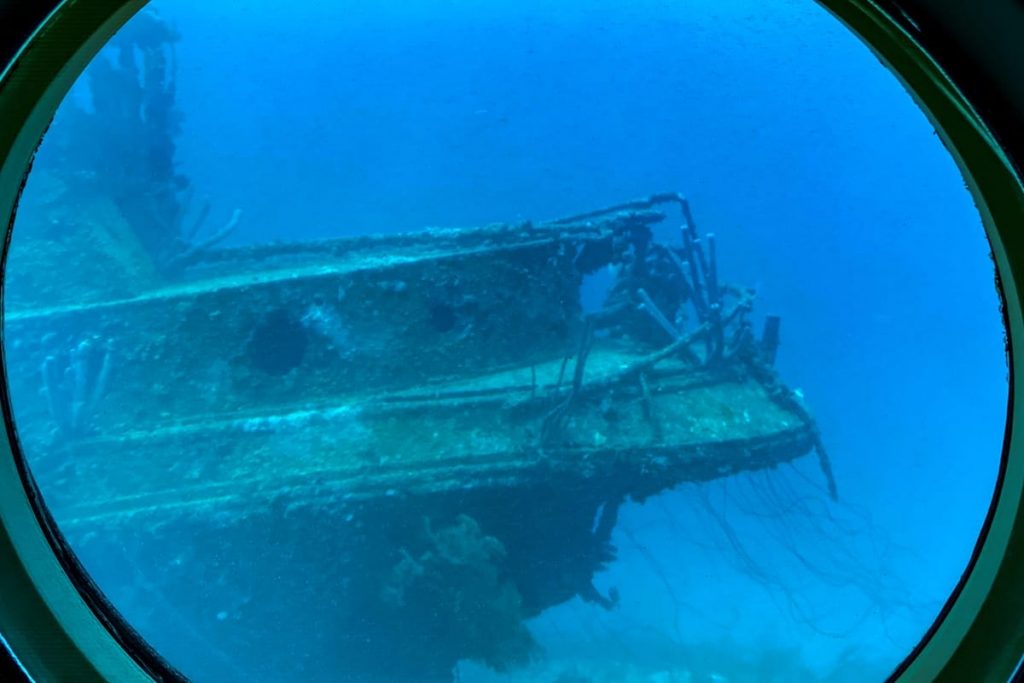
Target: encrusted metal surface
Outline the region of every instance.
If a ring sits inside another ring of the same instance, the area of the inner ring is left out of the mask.
[[[212,581],[246,586],[271,606],[286,598],[306,604],[327,624],[321,645],[357,676],[371,672],[385,680],[444,681],[460,658],[475,658],[499,669],[522,661],[534,646],[522,620],[576,596],[611,609],[618,596],[599,594],[591,579],[614,555],[611,538],[619,507],[677,486],[778,465],[815,451],[834,495],[831,471],[812,416],[772,369],[779,328],[774,318],[757,339],[748,320],[754,293],[718,281],[714,238],[698,236],[688,204],[678,195],[662,195],[558,221],[215,251],[190,257],[189,278],[122,298],[51,308],[27,307],[7,312],[7,360],[19,430],[54,517],[85,561],[112,573],[99,579],[114,594],[125,576],[102,559],[122,555],[128,567],[173,592],[188,624],[210,619],[193,587]],[[682,210],[681,246],[664,245],[653,238],[667,202]],[[585,312],[580,292],[586,277],[600,272],[610,283],[602,306]],[[252,625],[238,637],[258,640],[272,609],[245,603]],[[366,659],[365,640],[388,641],[395,661]],[[188,563],[181,547],[224,560]]]

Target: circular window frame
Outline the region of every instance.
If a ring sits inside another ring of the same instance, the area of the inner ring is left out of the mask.
[[[1015,227],[1024,224],[1024,189],[1014,167],[972,105],[911,32],[870,0],[817,0],[863,41],[903,83],[926,112],[959,166],[974,197],[993,250],[1004,304],[1010,387],[1007,428],[996,493],[970,564],[940,615],[921,642],[894,673],[891,680],[908,681],[1008,679],[1018,662],[1024,600],[1018,578],[1024,575],[1024,509],[1024,438],[1012,426],[1024,423],[1024,400],[1019,400],[1018,359],[1024,352],[1024,312],[1021,285],[1024,281],[1024,233]],[[16,446],[4,367],[0,372],[0,403],[6,428],[0,438],[0,596],[0,631],[26,670],[35,680],[116,681],[177,680],[179,676],[116,615],[78,566],[46,512]],[[36,147],[59,104],[79,74],[118,28],[146,4],[144,0],[45,0],[50,13],[33,27],[25,45],[0,45],[15,57],[0,70],[0,215],[9,216],[0,263],[5,263],[16,204]]]

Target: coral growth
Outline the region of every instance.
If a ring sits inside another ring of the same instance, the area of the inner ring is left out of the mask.
[[[321,337],[344,358],[351,354],[349,332],[337,309],[328,304],[320,303],[315,303],[308,306],[300,319],[301,325]]]
[[[450,643],[459,649],[453,659],[464,658],[481,662],[496,670],[501,671],[528,663],[537,646],[524,623],[520,596],[514,584],[502,576],[501,563],[505,556],[505,548],[496,538],[484,534],[475,520],[466,515],[459,515],[453,524],[434,531],[428,521],[423,535],[424,549],[416,554],[403,550],[401,559],[395,564],[379,595],[387,609],[403,613],[403,617],[432,635],[434,644]]]
[[[177,170],[176,145],[183,117],[176,104],[176,30],[153,11],[141,12],[125,25],[87,69],[77,96],[68,99],[59,111],[44,148],[43,160],[51,153],[55,158],[42,165],[59,174],[71,197],[97,195],[109,198],[129,225],[142,248],[162,275],[175,275],[233,232],[239,223],[240,212],[237,208],[223,227],[206,235],[202,230],[211,208],[207,201],[192,212],[192,188],[189,179]]]
[[[110,342],[96,337],[86,337],[67,350],[46,356],[40,369],[42,380],[42,390],[45,396],[50,415],[56,426],[56,436],[72,439],[88,433],[90,421],[106,391],[112,366],[112,352]]]

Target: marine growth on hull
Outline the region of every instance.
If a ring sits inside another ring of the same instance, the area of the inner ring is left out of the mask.
[[[59,454],[35,464],[52,514],[81,557],[121,557],[120,572],[98,581],[108,593],[137,590],[136,580],[158,585],[168,603],[153,608],[176,616],[214,671],[233,667],[218,651],[250,651],[263,671],[292,670],[303,665],[275,648],[276,629],[305,629],[311,655],[337,662],[341,680],[449,681],[460,659],[506,671],[540,655],[524,620],[578,596],[598,609],[615,610],[620,595],[595,589],[593,576],[616,558],[611,538],[620,505],[689,483],[765,468],[815,453],[832,496],[836,487],[814,421],[797,394],[782,384],[773,368],[780,321],[769,315],[760,331],[749,322],[755,292],[718,279],[716,239],[700,233],[684,197],[666,194],[558,220],[291,244],[189,252],[186,269],[144,291],[45,308],[15,301],[6,318],[8,337],[31,341],[7,352],[13,395],[19,396],[20,438],[29,451]],[[585,311],[580,294],[583,281],[597,273],[610,282],[603,304]],[[218,586],[236,596],[230,610],[211,611],[199,586]],[[670,241],[656,240],[667,219],[680,224]],[[226,635],[210,636],[227,617],[236,622]],[[281,613],[280,604],[305,604],[302,614]]]

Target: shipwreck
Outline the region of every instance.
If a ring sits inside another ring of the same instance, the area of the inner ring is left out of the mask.
[[[186,662],[213,678],[294,675],[308,658],[337,662],[338,680],[449,681],[458,661],[472,658],[500,671],[529,661],[537,649],[525,621],[576,596],[601,609],[614,609],[619,595],[595,589],[594,576],[616,556],[611,540],[618,510],[626,500],[640,501],[676,486],[774,466],[814,454],[833,497],[836,487],[814,418],[773,369],[780,320],[769,315],[757,331],[751,321],[754,291],[719,280],[714,235],[701,235],[684,197],[666,194],[558,220],[189,252],[188,274],[140,292],[48,305],[10,300],[5,319],[8,376],[21,441],[53,518],[102,591],[172,663]],[[580,285],[600,271],[611,280],[602,305],[584,310]],[[671,244],[655,239],[655,229],[672,214],[681,226]],[[281,652],[281,633],[302,633],[303,653]]]

